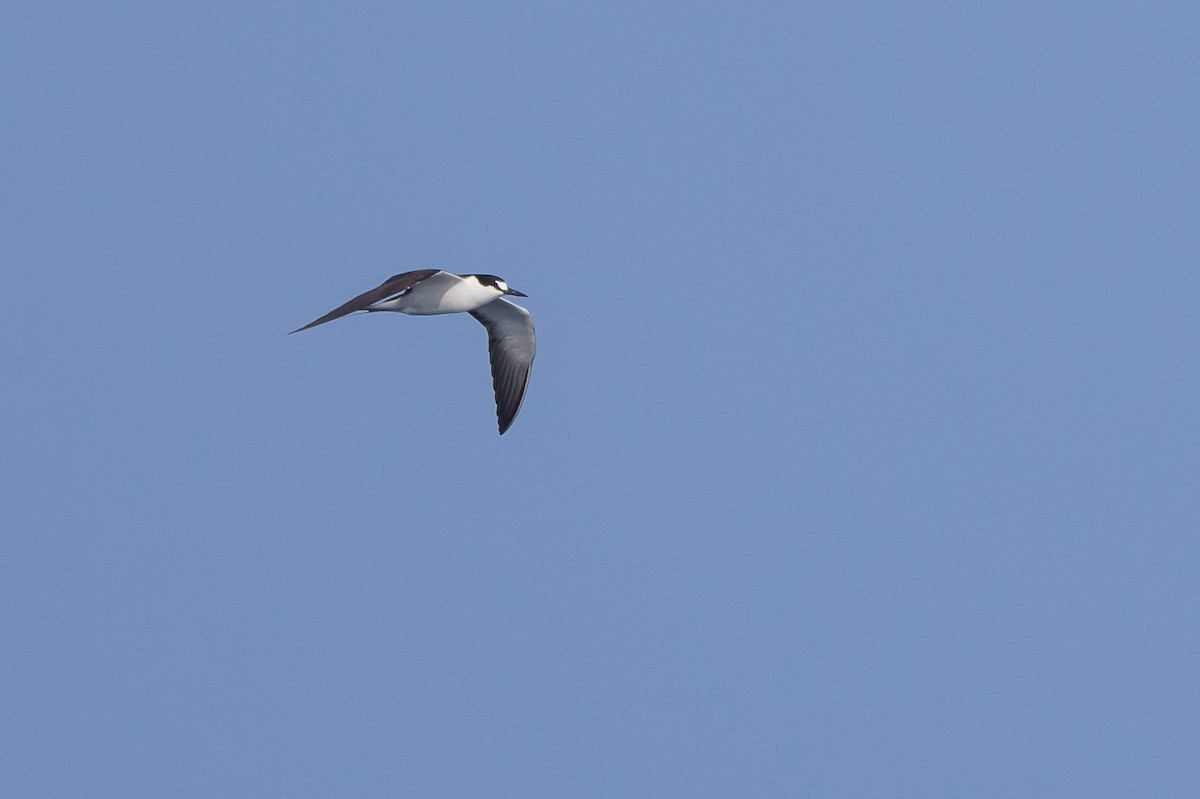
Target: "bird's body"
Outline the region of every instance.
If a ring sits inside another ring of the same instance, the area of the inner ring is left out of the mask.
[[[434,315],[452,313],[469,312],[497,299],[505,293],[493,285],[480,282],[475,275],[459,276],[444,272],[438,272],[395,297],[385,299],[368,306],[367,311],[396,311],[410,315]]]
[[[456,275],[438,270],[419,270],[393,276],[378,287],[362,294],[314,321],[292,332],[299,332],[357,311],[392,311],[412,315],[432,315],[467,312],[483,324],[489,334],[489,352],[500,433],[504,433],[512,423],[523,401],[536,351],[536,337],[529,311],[501,298],[505,295],[527,296],[510,288],[504,280],[492,275]]]

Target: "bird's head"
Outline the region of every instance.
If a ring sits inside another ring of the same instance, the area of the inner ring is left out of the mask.
[[[502,294],[523,297],[529,296],[509,287],[505,280],[495,275],[476,274],[472,275],[481,285],[493,287]]]

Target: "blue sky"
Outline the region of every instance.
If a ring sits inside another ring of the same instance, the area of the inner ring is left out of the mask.
[[[725,797],[730,796],[1194,796],[1200,788],[1200,426],[1198,22],[1191,4],[605,4],[8,4],[0,14],[0,209],[2,216],[0,451],[0,769],[15,796]],[[285,334],[395,272],[428,267],[499,274],[527,294],[540,351],[525,408],[507,436],[496,435],[483,329],[468,317],[356,316],[294,337]]]

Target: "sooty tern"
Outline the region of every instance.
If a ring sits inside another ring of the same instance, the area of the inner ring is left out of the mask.
[[[528,384],[536,349],[535,332],[531,317],[527,310],[505,299],[503,295],[526,297],[523,293],[510,288],[504,280],[493,275],[457,275],[438,270],[428,269],[394,275],[379,286],[356,297],[312,322],[291,332],[299,332],[345,316],[356,311],[391,311],[414,315],[431,315],[468,312],[487,329],[489,340],[489,352],[500,435],[508,430],[521,407]]]

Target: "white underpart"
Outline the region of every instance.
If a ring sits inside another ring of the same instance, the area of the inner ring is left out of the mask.
[[[378,302],[371,306],[372,310],[396,311],[411,315],[431,315],[467,312],[493,301],[503,293],[495,287],[482,285],[473,277],[464,278],[444,272],[440,272],[415,285],[410,291],[397,298]]]

